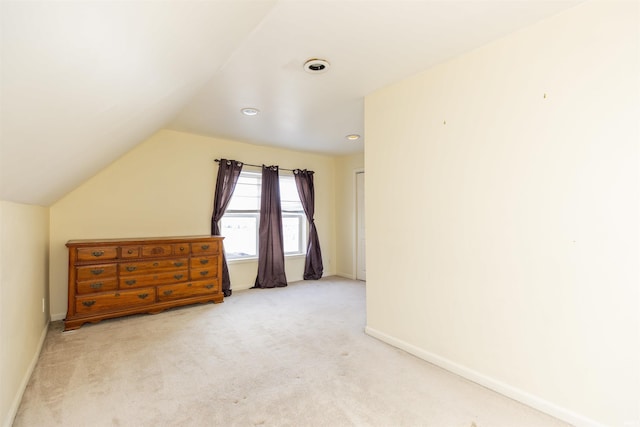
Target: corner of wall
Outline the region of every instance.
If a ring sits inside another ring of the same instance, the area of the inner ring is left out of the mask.
[[[16,392],[2,425],[5,427],[11,427],[16,416],[23,396],[29,381],[32,375],[39,358],[49,327],[50,322],[47,322],[44,327],[41,333],[37,348],[26,371],[23,376],[18,389]]]

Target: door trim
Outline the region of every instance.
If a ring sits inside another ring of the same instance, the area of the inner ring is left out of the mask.
[[[354,211],[353,220],[353,234],[352,239],[353,243],[352,264],[352,276],[353,280],[358,280],[357,276],[358,236],[358,222],[357,199],[358,195],[357,190],[357,175],[361,173],[365,173],[365,168],[358,168],[353,170],[353,213]],[[365,196],[366,194],[366,188],[365,190]]]

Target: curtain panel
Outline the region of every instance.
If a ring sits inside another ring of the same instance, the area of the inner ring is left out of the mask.
[[[321,251],[316,227],[314,222],[315,202],[313,176],[314,172],[305,170],[295,169],[294,175],[295,182],[304,211],[309,224],[309,235],[305,260],[305,264],[303,278],[306,280],[317,280],[321,278],[323,273],[323,265]]]
[[[258,272],[254,288],[270,288],[287,286],[287,281],[285,273],[285,264],[282,222],[281,201],[279,183],[279,171],[277,166],[268,166],[262,165],[261,201],[258,252]]]
[[[213,214],[211,221],[211,234],[217,236],[222,235],[219,226],[219,222],[223,216],[228,206],[235,188],[242,169],[243,163],[234,160],[220,159],[215,189]],[[223,260],[222,283],[222,289],[225,297],[232,295],[229,272],[224,251],[222,255]]]

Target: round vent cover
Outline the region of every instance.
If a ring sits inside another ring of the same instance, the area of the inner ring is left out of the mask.
[[[329,62],[323,59],[314,58],[307,60],[304,64],[304,70],[310,73],[317,74],[325,72],[330,66]]]

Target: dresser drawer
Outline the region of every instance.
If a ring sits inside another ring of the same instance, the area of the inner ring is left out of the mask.
[[[191,253],[197,256],[202,255],[215,255],[220,253],[220,246],[219,241],[203,241],[205,242],[191,243]]]
[[[139,258],[140,256],[140,250],[141,250],[140,246],[123,246],[120,251],[121,255],[121,258],[124,259]]]
[[[217,276],[217,265],[213,265],[209,267],[201,269],[191,269],[190,276],[191,280],[198,280],[210,278]]]
[[[88,248],[77,248],[77,253],[76,251],[78,261],[91,261],[112,260],[117,258],[117,247],[90,247]]]
[[[103,265],[98,265],[79,267],[76,268],[76,279],[78,282],[83,281],[87,281],[96,279],[111,278],[116,278],[117,264],[101,264]]]
[[[181,243],[179,244],[174,244],[172,245],[173,249],[173,254],[178,256],[182,255],[186,255],[190,254],[190,244],[188,243]]]
[[[130,262],[120,264],[120,275],[125,276],[147,274],[158,272],[165,272],[169,270],[185,269],[188,265],[188,258],[182,258],[178,259],[162,260],[152,261]]]
[[[117,290],[118,286],[118,281],[114,277],[109,279],[88,281],[82,282],[77,282],[77,294],[84,294],[100,292],[115,290]]]
[[[120,309],[147,305],[155,303],[155,288],[144,288],[135,290],[112,292],[79,297],[76,298],[76,313],[83,315]]]
[[[218,256],[208,256],[204,257],[192,257],[190,260],[190,267],[193,269],[208,268],[212,267],[217,269],[218,261]]]
[[[219,280],[215,279],[211,279],[213,280],[192,282],[170,285],[158,286],[158,301],[166,301],[179,299],[193,296],[218,293],[220,290]]]
[[[172,245],[168,244],[162,245],[154,245],[142,246],[141,249],[142,257],[155,257],[168,256],[172,255]]]
[[[189,281],[187,269],[173,271],[154,274],[123,277],[119,278],[119,289],[126,289],[140,287]]]

